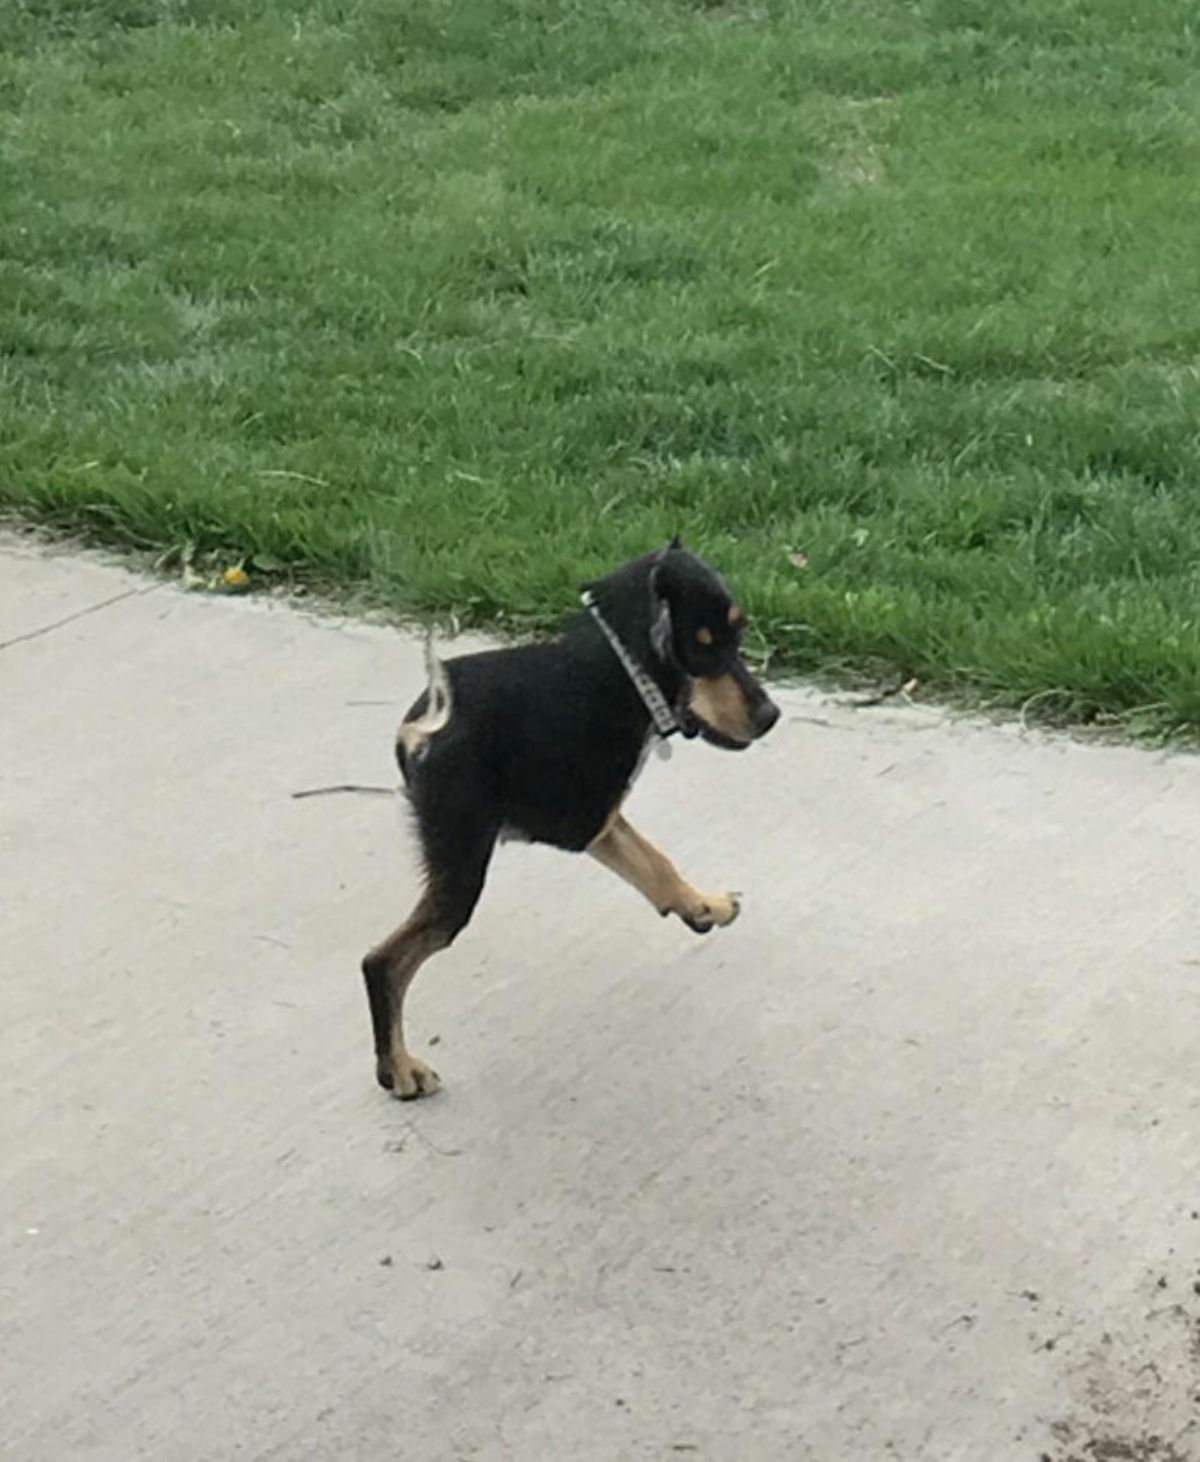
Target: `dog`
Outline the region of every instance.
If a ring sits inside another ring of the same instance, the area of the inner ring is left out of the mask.
[[[427,958],[451,944],[473,915],[496,843],[513,838],[589,854],[641,892],[663,916],[674,913],[697,934],[732,923],[740,911],[736,895],[701,893],[625,819],[620,809],[652,745],[676,733],[731,750],[742,750],[771,731],[781,712],[745,664],[740,646],[747,619],[718,573],[676,537],[666,548],[644,555],[582,588],[584,611],[557,641],[473,653],[442,662],[427,645],[427,688],[404,717],[396,739],[396,755],[418,830],[425,871],[424,890],[409,917],[361,961],[374,1037],[377,1082],[403,1101],[430,1095],[440,1086],[438,1075],[406,1048],[402,1009],[411,981]]]

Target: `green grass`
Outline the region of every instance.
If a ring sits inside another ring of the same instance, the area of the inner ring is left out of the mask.
[[[260,561],[410,612],[431,610],[534,628],[559,617],[582,577],[681,531],[738,584],[775,664],[805,670],[894,669],[948,693],[1166,729],[1200,727],[1200,21],[1188,0],[775,0],[760,6],[633,0],[0,0],[0,506],[109,543]]]

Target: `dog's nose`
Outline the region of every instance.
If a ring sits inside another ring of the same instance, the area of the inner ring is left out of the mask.
[[[765,695],[763,699],[755,709],[752,719],[752,732],[755,739],[763,737],[772,729],[779,719],[781,713],[779,707]]]

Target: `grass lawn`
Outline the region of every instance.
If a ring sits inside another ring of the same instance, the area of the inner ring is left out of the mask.
[[[735,580],[775,664],[808,670],[891,669],[944,691],[1085,719],[1119,713],[1136,729],[1200,728],[1200,26],[1191,0],[769,0],[766,4],[609,0],[0,0],[0,506],[108,542],[257,562],[396,606],[531,627],[556,620],[584,576],[681,531]]]

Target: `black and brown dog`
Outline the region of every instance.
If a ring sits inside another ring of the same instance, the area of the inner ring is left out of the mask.
[[[702,893],[685,881],[667,857],[638,834],[621,814],[621,806],[652,742],[676,731],[728,749],[743,749],[772,728],[780,711],[746,667],[740,650],[745,617],[718,573],[675,539],[667,548],[638,558],[584,588],[586,612],[559,641],[465,655],[442,664],[429,653],[429,685],[401,723],[395,751],[418,826],[426,873],[424,892],[407,920],[367,955],[362,964],[373,1027],[378,1082],[403,1100],[437,1091],[438,1076],[405,1047],[403,999],[421,963],[452,942],[473,914],[497,839],[512,837],[588,853],[637,888],[663,916],[673,912],[698,934],[731,923],[740,910],[735,895]]]

